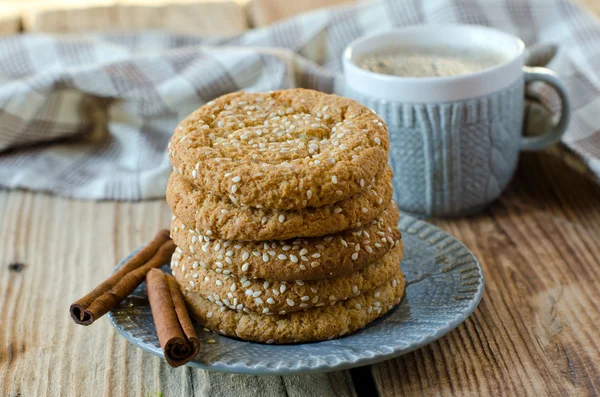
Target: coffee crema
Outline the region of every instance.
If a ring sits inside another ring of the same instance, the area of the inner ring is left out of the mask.
[[[500,54],[484,50],[465,49],[442,47],[420,49],[392,48],[363,56],[357,60],[357,66],[369,71],[382,74],[409,77],[443,77],[454,76],[472,73],[484,70],[500,64],[507,60]]]

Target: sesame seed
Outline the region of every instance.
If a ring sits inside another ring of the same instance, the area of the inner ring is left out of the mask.
[[[248,263],[244,263],[241,267],[241,269],[244,273],[245,272],[248,270],[249,266],[249,264]]]
[[[283,223],[285,221],[285,217],[282,213],[278,218],[279,222]]]
[[[262,299],[260,298],[256,298],[254,299],[255,303],[255,304],[260,305],[262,305],[264,303]]]
[[[287,256],[283,254],[280,254],[276,257],[278,257],[278,259],[282,260],[286,260],[287,258]]]
[[[332,182],[335,184],[339,183],[338,182],[338,180],[336,176],[333,176],[332,178]]]
[[[302,256],[306,255],[308,252],[306,248],[304,248],[298,253]]]
[[[231,188],[231,192],[233,193],[237,192],[238,187],[236,187],[238,186],[234,184]]]
[[[190,280],[189,283],[193,288],[195,285],[195,283],[194,282]]]
[[[377,145],[380,145],[381,143],[380,139],[377,137],[375,137],[374,140]]]
[[[242,260],[244,261],[248,259],[250,255],[249,254],[248,252],[244,252],[242,255]]]
[[[342,212],[342,208],[338,207],[337,206],[334,210],[334,213],[337,214]]]
[[[223,284],[221,280],[216,280],[216,285],[221,286],[223,285],[221,284]]]
[[[249,296],[253,296],[252,295],[254,291],[252,289],[248,289],[245,291],[245,295]]]
[[[312,190],[307,190],[306,194],[308,199],[310,199],[312,196]]]
[[[233,283],[230,288],[231,292],[235,292],[237,288],[237,285],[234,283]]]
[[[341,243],[344,247],[348,247],[348,243],[343,239],[339,240],[341,241]]]
[[[369,210],[365,207],[362,207],[361,210],[363,213],[367,213],[368,211]]]
[[[365,184],[365,182],[363,178],[362,180],[361,178],[360,183],[361,188],[364,188]]]
[[[381,297],[380,296],[380,292],[378,291],[377,291],[374,293],[374,297],[377,298]]]
[[[320,263],[315,261],[316,262],[311,262],[311,267],[315,268],[320,266]]]
[[[296,280],[297,285],[301,286],[305,285],[304,281],[300,280]]]
[[[268,262],[269,260],[269,256],[265,253],[263,253],[262,258],[263,262]]]
[[[207,314],[207,318],[211,318],[213,317],[213,313],[212,312],[208,312]],[[214,344],[214,339],[213,342]]]
[[[280,287],[280,292],[283,294],[286,290],[287,288],[285,284],[282,284]]]
[[[358,252],[359,250],[360,252],[360,244],[356,244],[354,248],[356,249],[354,250]]]
[[[298,261],[298,260],[297,256],[293,255],[290,255],[289,257],[290,259],[293,263],[297,263]]]
[[[270,298],[267,299],[267,303],[270,304],[274,304],[275,302],[275,300],[274,299],[270,297]]]
[[[354,260],[357,260],[358,258],[358,253],[356,252],[354,253],[353,253],[351,257],[353,261]]]
[[[283,251],[287,251],[291,250],[292,247],[289,245],[284,245],[282,248]]]
[[[192,177],[195,178],[197,177],[197,171],[194,169],[192,172]]]
[[[228,257],[231,257],[233,255],[233,251],[232,250],[228,250],[230,251],[227,251],[225,255]]]
[[[196,260],[194,263],[193,261],[192,268],[195,269],[198,267],[198,263]]]
[[[300,299],[305,302],[305,301],[309,301],[310,299],[310,297],[308,296],[304,296]]]
[[[251,285],[251,282],[249,281],[245,281],[242,285],[243,287],[247,287]]]
[[[295,303],[293,300],[288,298],[289,299],[286,299],[287,304],[292,307],[296,304]]]
[[[236,176],[232,178],[232,180],[235,184],[236,183],[240,182],[241,178],[240,176]]]
[[[331,301],[333,301],[337,299],[334,295],[330,295],[328,299]]]
[[[307,270],[306,266],[302,264],[299,266],[300,269],[304,271]]]
[[[392,287],[394,287],[394,289],[397,285],[397,280],[395,279],[393,280],[392,281]]]
[[[339,196],[341,196],[343,193],[344,192],[340,190],[336,190],[336,194]]]
[[[254,297],[259,297],[262,293],[262,291],[256,291],[251,295]]]

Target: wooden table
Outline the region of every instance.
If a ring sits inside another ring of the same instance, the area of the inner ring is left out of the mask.
[[[127,202],[76,201],[37,193],[14,191],[0,193],[0,396],[132,396],[233,395],[343,396],[442,395],[552,395],[590,396],[600,394],[600,189],[549,154],[523,155],[515,180],[501,199],[484,212],[471,218],[434,221],[466,244],[480,259],[486,276],[486,290],[481,304],[466,322],[435,343],[397,359],[353,370],[306,376],[260,377],[214,373],[185,367],[173,370],[163,361],[127,343],[109,325],[105,318],[90,327],[76,326],[69,317],[68,305],[106,277],[116,262],[155,234],[157,229],[168,225],[170,214],[165,201]]]

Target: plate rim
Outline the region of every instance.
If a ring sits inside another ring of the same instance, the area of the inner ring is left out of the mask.
[[[396,346],[388,353],[377,353],[369,357],[363,356],[353,361],[347,360],[332,365],[325,362],[312,366],[293,367],[287,366],[269,367],[258,364],[252,367],[245,364],[233,364],[219,363],[207,364],[194,360],[184,364],[187,366],[212,371],[253,375],[284,375],[299,374],[322,373],[341,370],[345,370],[357,367],[369,365],[396,358],[421,348],[443,337],[463,323],[474,311],[482,299],[485,287],[485,280],[482,267],[479,261],[472,251],[461,241],[446,231],[430,223],[407,214],[403,214],[399,224],[409,221],[418,222],[443,233],[459,243],[461,247],[465,249],[473,261],[481,281],[468,306],[456,314],[456,316],[434,332],[423,336],[423,338],[409,347],[404,348]],[[130,343],[146,352],[159,357],[164,360],[164,355],[161,349],[152,348],[146,342],[141,342],[125,330],[117,321],[112,309],[108,314],[109,321],[113,328]],[[305,343],[305,345],[324,343],[328,341]],[[116,266],[119,267],[128,258],[126,257]],[[132,250],[131,256],[142,247]],[[397,304],[393,310],[397,310]],[[239,342],[254,343],[246,341]]]

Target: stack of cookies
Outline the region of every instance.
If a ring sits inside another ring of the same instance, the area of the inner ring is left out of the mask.
[[[169,145],[169,153],[174,169],[168,183],[167,200],[173,212],[171,235],[177,247],[171,263],[173,273],[180,284],[191,313],[205,326],[224,335],[268,343],[289,343],[331,339],[353,332],[386,313],[402,299],[404,279],[400,269],[403,247],[398,226],[399,212],[392,198],[392,174],[388,164],[388,132],[382,120],[369,109],[349,99],[310,90],[295,89],[266,93],[232,93],[206,104],[180,123]]]

